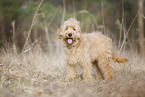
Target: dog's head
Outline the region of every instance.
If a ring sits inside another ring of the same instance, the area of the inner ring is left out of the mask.
[[[80,24],[76,19],[72,18],[68,19],[67,21],[63,22],[65,23],[61,26],[62,27],[57,30],[57,34],[59,38],[59,39],[63,39],[64,42],[67,47],[71,47],[77,45],[79,42],[81,37],[81,33]]]

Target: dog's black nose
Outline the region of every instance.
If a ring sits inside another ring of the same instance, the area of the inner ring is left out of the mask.
[[[72,33],[69,33],[68,36],[71,37],[72,35]]]

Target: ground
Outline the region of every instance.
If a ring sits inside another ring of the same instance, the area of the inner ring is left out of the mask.
[[[34,50],[22,53],[15,53],[11,50],[1,50],[0,59],[0,93],[1,97],[145,97],[145,64],[144,60],[139,58],[138,56],[133,53],[129,52],[123,52],[118,55],[120,56],[129,58],[129,62],[127,63],[119,64],[112,61],[111,65],[113,69],[114,76],[112,81],[98,80],[97,79],[91,82],[86,82],[81,80],[81,74],[79,66],[78,69],[78,76],[74,81],[70,82],[66,80],[66,76],[67,70],[65,61],[63,56],[63,52],[56,54],[57,53],[49,54],[45,53],[40,50],[35,50],[34,48]],[[95,78],[94,72],[91,73],[94,75]]]

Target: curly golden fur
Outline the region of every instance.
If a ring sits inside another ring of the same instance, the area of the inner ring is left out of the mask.
[[[62,39],[66,47],[65,50],[65,57],[68,67],[68,72],[67,77],[69,80],[70,81],[74,79],[76,74],[76,66],[77,64],[81,66],[83,73],[83,79],[87,81],[91,81],[92,80],[91,69],[92,65],[95,69],[98,77],[100,79],[112,80],[112,69],[110,65],[109,64],[111,59],[112,59],[117,62],[126,62],[129,60],[125,58],[120,58],[114,53],[112,44],[112,40],[104,35],[98,32],[95,32],[87,34],[82,34],[80,26],[80,24],[76,19],[72,18],[71,18],[64,22],[64,24],[57,30],[57,34],[60,40],[61,39]]]

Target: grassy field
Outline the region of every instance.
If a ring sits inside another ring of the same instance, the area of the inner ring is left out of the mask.
[[[127,57],[130,61],[128,63],[120,64],[114,62],[110,62],[113,69],[114,76],[112,81],[99,80],[97,79],[87,83],[82,80],[81,79],[80,74],[81,76],[81,70],[78,66],[78,72],[77,77],[74,81],[70,82],[69,83],[66,79],[67,69],[66,64],[64,60],[64,55],[62,51],[59,53],[55,53],[49,54],[45,53],[39,48],[35,48],[30,50],[19,54],[15,53],[12,49],[6,49],[8,50],[1,49],[0,56],[0,97],[145,97],[145,63],[142,58],[141,60],[136,54],[129,52],[124,52],[119,55],[119,56],[123,57]],[[94,75],[94,72],[91,73]]]

